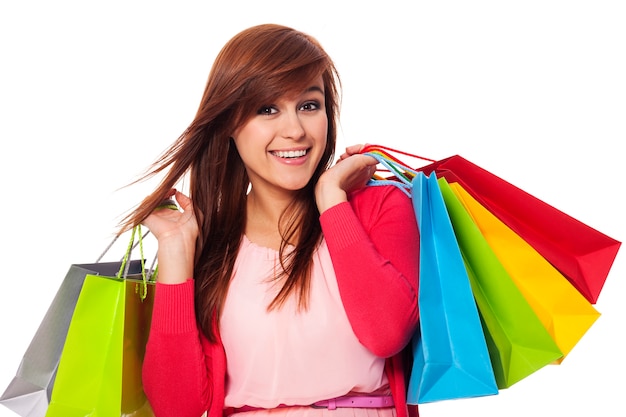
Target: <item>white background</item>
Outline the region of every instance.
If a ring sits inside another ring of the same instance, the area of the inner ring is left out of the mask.
[[[71,263],[93,262],[109,242],[117,221],[152,189],[153,183],[117,190],[136,178],[185,128],[194,116],[212,60],[223,44],[237,32],[253,24],[271,22],[286,24],[316,36],[335,60],[345,84],[340,146],[364,142],[385,144],[437,159],[458,153],[615,239],[624,240],[624,159],[621,152],[626,134],[626,13],[622,1],[589,0],[461,1],[244,1],[45,1],[3,2],[0,6],[0,175],[3,180],[4,203],[0,206],[2,223],[0,314],[1,326],[0,391],[7,386]],[[624,256],[620,251],[596,308],[603,314],[562,364],[543,369],[494,397],[442,402],[421,406],[421,416],[624,416],[626,362]],[[0,417],[16,415],[0,406]]]

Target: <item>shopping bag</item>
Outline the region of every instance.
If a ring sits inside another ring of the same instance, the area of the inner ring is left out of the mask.
[[[141,272],[139,276],[131,274],[125,266],[127,257],[116,275],[101,275],[87,274],[74,309],[60,359],[49,406],[46,413],[46,417],[123,416],[141,417],[154,415],[146,398],[141,381],[141,368],[148,336],[154,296],[154,282],[147,279],[142,255],[141,260]]]
[[[472,289],[484,326],[484,330],[497,383],[500,389],[507,388],[545,366],[560,359],[563,355],[553,339],[499,260],[466,210],[453,192],[445,178],[439,178],[438,183],[448,211],[458,243],[464,258]]]
[[[14,377],[0,398],[0,403],[22,417],[44,417],[48,407],[60,357],[74,309],[85,278],[88,274],[97,275],[113,275],[120,269],[121,261],[117,262],[101,262],[71,265],[63,280],[44,317],[24,354]],[[132,261],[129,265],[129,273],[134,274],[140,273],[140,261]]]
[[[420,232],[420,265],[418,302],[420,311],[420,327],[413,337],[413,363],[408,385],[407,401],[410,405],[438,401],[498,394],[498,390],[479,316],[466,269],[435,175],[427,177],[421,173],[412,180],[412,199]]]
[[[559,271],[544,258],[530,245],[473,198],[459,183],[449,183],[451,189],[467,211],[496,256],[522,293],[552,337],[565,357],[593,324],[600,315],[590,302],[575,289]]]
[[[152,284],[148,284],[146,297],[142,300],[139,294],[142,284],[141,280],[98,275],[87,275],[72,318],[63,350],[55,383],[46,417],[118,416],[154,416],[143,391],[141,380],[141,367],[148,335],[154,293]]]
[[[458,155],[455,155],[419,168],[428,175],[434,170],[439,177],[444,177],[450,182],[457,182],[485,207],[532,246],[564,275],[580,293],[592,303],[596,303],[621,244],[622,243],[581,222],[486,170]]]

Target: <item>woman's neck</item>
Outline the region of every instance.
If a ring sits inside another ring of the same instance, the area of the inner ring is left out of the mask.
[[[279,225],[281,217],[285,210],[292,201],[293,197],[279,196],[260,195],[252,190],[247,197],[246,220],[245,233],[249,240],[258,245],[278,250],[281,246],[282,240],[279,230]]]

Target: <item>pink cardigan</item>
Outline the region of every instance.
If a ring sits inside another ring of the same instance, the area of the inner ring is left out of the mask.
[[[387,358],[385,369],[395,403],[398,417],[417,416],[417,407],[406,405],[406,366],[403,362],[403,349],[408,343],[418,323],[417,286],[419,263],[419,235],[411,201],[402,191],[392,186],[371,186],[352,194],[349,203],[340,204],[324,212],[320,220],[334,266],[342,301],[354,332],[363,345],[377,356]],[[146,394],[157,417],[199,417],[208,409],[208,417],[222,417],[225,396],[226,357],[222,343],[212,344],[200,333],[196,323],[194,307],[194,281],[190,279],[186,283],[175,285],[157,284],[150,334],[143,365],[143,381]]]

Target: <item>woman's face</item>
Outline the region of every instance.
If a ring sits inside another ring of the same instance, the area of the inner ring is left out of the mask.
[[[255,193],[266,191],[273,193],[291,193],[306,186],[316,169],[324,152],[327,141],[328,121],[325,108],[324,84],[321,76],[301,92],[289,97],[282,97],[274,102],[263,105],[252,118],[234,132],[233,139],[245,166]]]

